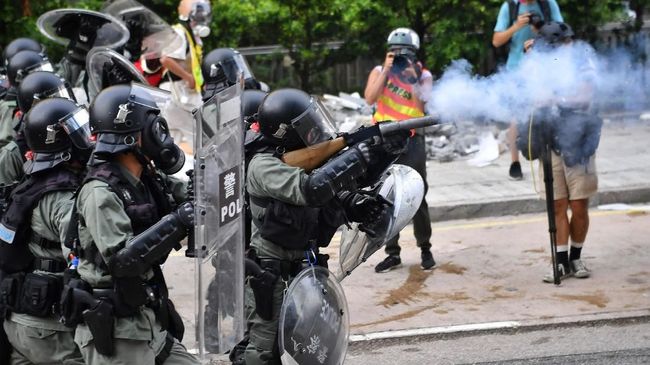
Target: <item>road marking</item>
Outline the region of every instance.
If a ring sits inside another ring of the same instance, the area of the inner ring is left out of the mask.
[[[349,338],[350,342],[358,342],[398,338],[431,335],[449,333],[468,332],[486,330],[507,329],[520,327],[521,323],[517,321],[504,321],[500,322],[493,322],[472,324],[422,328],[414,329],[376,332],[360,335],[350,335]]]

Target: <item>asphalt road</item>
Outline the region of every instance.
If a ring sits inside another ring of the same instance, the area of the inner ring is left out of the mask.
[[[418,364],[506,364],[510,365],[527,364],[608,364],[650,364],[650,316],[642,318],[608,321],[582,326],[550,326],[536,329],[516,330],[504,332],[480,333],[468,336],[448,335],[424,338],[406,338],[368,343],[360,342],[351,344],[345,364],[349,365]]]

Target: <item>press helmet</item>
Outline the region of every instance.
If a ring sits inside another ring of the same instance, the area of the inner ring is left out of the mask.
[[[266,96],[259,107],[258,116],[260,131],[271,143],[288,151],[315,144],[333,138],[336,132],[332,119],[323,104],[303,91],[296,89],[287,88],[274,91]]]
[[[56,97],[41,101],[33,106],[25,116],[23,132],[27,145],[33,154],[33,162],[28,165],[30,169],[29,173],[34,173],[54,167],[64,162],[75,160],[85,164],[92,146],[88,125],[89,117],[87,110],[73,101],[68,99]]]
[[[11,58],[16,54],[21,51],[26,50],[30,50],[36,52],[42,52],[43,48],[41,44],[34,40],[30,38],[17,38],[12,41],[4,48],[3,53],[3,65],[6,66]]]
[[[48,58],[44,54],[29,50],[25,50],[17,53],[10,59],[7,68],[7,76],[11,85],[14,86],[18,86],[24,77],[26,77],[29,73],[37,71],[48,71],[52,72],[53,68]]]
[[[129,151],[133,152],[139,157],[144,156],[153,161],[157,168],[168,174],[173,174],[179,171],[183,167],[185,160],[185,155],[175,143],[169,132],[167,122],[160,115],[160,110],[157,103],[170,98],[169,93],[139,84],[135,83],[129,85],[115,85],[102,90],[95,98],[90,107],[90,131],[97,139],[94,155],[99,159],[105,159],[113,155]]]
[[[398,47],[404,47],[411,48],[415,50],[419,50],[420,46],[420,39],[417,33],[411,29],[407,28],[397,28],[390,33],[387,39],[387,44],[389,48]]]
[[[68,83],[59,76],[51,72],[45,71],[37,71],[28,75],[23,79],[18,88],[18,95],[17,102],[18,106],[23,113],[27,113],[33,105],[34,101],[46,99],[52,97],[62,97],[76,102],[73,91]]]

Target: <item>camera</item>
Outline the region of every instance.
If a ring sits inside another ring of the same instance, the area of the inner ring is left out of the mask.
[[[405,48],[401,49],[392,50],[395,54],[391,71],[395,73],[399,73],[406,69],[410,65],[416,62],[416,55],[412,50]]]
[[[529,23],[534,27],[538,29],[542,27],[545,23],[545,22],[540,14],[535,12],[532,12],[529,16]]]

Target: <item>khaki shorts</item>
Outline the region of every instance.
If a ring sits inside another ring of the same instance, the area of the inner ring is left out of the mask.
[[[552,153],[554,199],[557,200],[567,198],[570,200],[576,200],[587,199],[591,197],[597,192],[598,182],[595,159],[595,155],[591,156],[587,165],[576,165],[572,167],[567,167],[561,157],[555,153]],[[545,200],[544,177],[543,169],[540,160],[539,171],[539,175],[542,187],[540,195]]]

